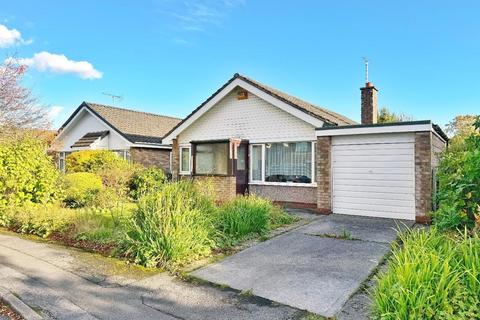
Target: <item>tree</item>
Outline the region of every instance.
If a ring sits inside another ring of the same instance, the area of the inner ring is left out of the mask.
[[[383,107],[379,110],[378,115],[377,122],[380,123],[402,122],[408,121],[412,121],[413,117],[404,113],[398,113],[398,114],[391,111],[386,107]]]
[[[474,134],[478,134],[474,126],[477,116],[473,115],[458,115],[445,126],[446,132],[450,137],[449,146],[450,150],[463,150],[465,142],[465,139]]]
[[[31,129],[45,129],[49,127],[50,123],[47,112],[44,108],[41,107],[38,101],[32,94],[31,90],[23,86],[21,82],[26,71],[27,67],[18,63],[15,58],[7,58],[0,66],[0,138],[3,139],[20,134]]]

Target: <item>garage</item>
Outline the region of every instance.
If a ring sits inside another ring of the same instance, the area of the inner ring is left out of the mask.
[[[349,136],[337,136],[332,138],[332,213],[415,220],[415,135],[411,133],[393,133],[391,134],[372,134]]]
[[[438,126],[428,121],[409,121],[411,122],[381,123],[323,127],[316,129],[317,145],[316,165],[317,173],[317,209],[319,213],[330,214],[328,213],[412,220],[423,223],[429,222],[431,212],[434,207],[435,174],[439,155],[446,146],[448,138]]]

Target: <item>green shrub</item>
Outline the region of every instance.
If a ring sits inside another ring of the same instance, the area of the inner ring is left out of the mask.
[[[55,232],[63,232],[67,230],[71,224],[76,214],[75,210],[59,207],[61,206],[48,204],[48,205],[31,204],[17,207],[11,207],[4,210],[0,211],[0,226],[20,233],[31,234],[46,238]]]
[[[460,228],[464,226],[474,227],[476,218],[480,216],[480,138],[478,134],[480,127],[480,117],[475,124],[475,131],[465,142],[465,148],[452,151],[448,151],[444,153],[440,162],[438,173],[439,189],[437,193],[438,209],[433,215],[434,222],[440,229],[449,229]]]
[[[121,158],[115,153],[111,151],[105,150],[83,150],[81,151],[77,151],[67,155],[66,160],[66,170],[68,173],[81,172],[87,172],[96,173],[101,170],[109,168],[129,168],[129,162]]]
[[[451,238],[439,232],[437,228],[432,227],[430,231],[415,229],[402,234],[401,239],[403,246],[398,244],[394,246],[387,271],[380,275],[377,286],[373,292],[373,304],[375,317],[379,319],[478,319],[480,315],[480,281],[480,239],[477,234],[470,238],[467,233],[463,234],[458,233]]]
[[[8,142],[0,144],[0,206],[21,205],[31,202],[36,203],[46,203],[54,201],[58,194],[56,185],[58,177],[58,173],[50,157],[46,153],[46,146],[39,140],[31,138],[24,138],[19,141]]]
[[[166,182],[167,178],[163,170],[159,169],[160,168],[150,167],[139,171],[135,173],[130,181],[129,185],[130,195],[133,199],[137,200],[148,193],[158,191],[162,186]]]
[[[224,245],[233,244],[244,238],[255,234],[259,235],[263,234],[269,230],[284,224],[290,223],[295,219],[287,214],[279,207],[274,205],[271,201],[254,196],[242,196],[234,199],[222,205],[217,212],[216,223],[216,228],[223,236]]]
[[[78,172],[74,173],[66,174],[63,178],[64,202],[68,207],[75,208],[82,207],[91,204],[97,195],[103,188],[102,182],[100,177],[92,173],[84,172]]]
[[[123,252],[137,263],[149,267],[161,266],[166,267],[173,267],[196,259],[200,257],[209,255],[214,244],[213,238],[214,230],[212,220],[216,209],[212,198],[204,194],[196,184],[187,181],[165,184],[159,191],[149,194],[142,198],[132,216],[126,238],[123,245]]]

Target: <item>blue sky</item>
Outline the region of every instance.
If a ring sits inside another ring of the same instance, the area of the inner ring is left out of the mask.
[[[58,127],[83,100],[109,104],[112,100],[101,92],[109,92],[122,95],[124,99],[116,105],[162,114],[184,117],[208,97],[237,71],[291,94],[359,120],[360,100],[359,88],[364,82],[363,55],[370,59],[370,79],[379,89],[379,105],[412,115],[417,119],[431,119],[442,125],[458,114],[480,114],[480,1],[329,1],[217,0],[59,1],[2,1],[0,13],[0,54],[6,56],[15,53],[30,66],[26,81],[43,103],[53,108],[54,125]]]

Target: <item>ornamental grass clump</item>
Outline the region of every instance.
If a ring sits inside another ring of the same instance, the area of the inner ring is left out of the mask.
[[[240,240],[253,235],[261,235],[274,228],[284,224],[291,223],[294,218],[284,212],[281,208],[276,206],[269,200],[253,196],[245,196],[243,197],[238,197],[222,205],[218,210],[215,222],[216,229],[220,232],[224,245],[234,244]]]
[[[216,210],[213,199],[204,193],[198,185],[188,181],[181,181],[166,184],[158,191],[147,195],[141,199],[130,221],[127,234],[122,247],[124,254],[136,263],[149,267],[161,267],[172,268],[210,254],[215,244],[214,239],[215,230],[213,224],[213,218]]]
[[[375,319],[476,319],[480,318],[479,295],[480,240],[478,235],[469,236],[467,232],[463,234],[457,233],[450,235],[442,234],[436,227],[428,231],[415,229],[402,234],[401,239],[402,244],[394,245],[393,254],[389,261],[389,266],[387,271],[379,276],[377,287],[373,290],[373,307]]]

